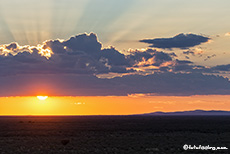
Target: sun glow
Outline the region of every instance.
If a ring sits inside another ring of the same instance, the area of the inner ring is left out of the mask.
[[[45,100],[49,97],[47,96],[38,96],[36,97],[40,100]]]

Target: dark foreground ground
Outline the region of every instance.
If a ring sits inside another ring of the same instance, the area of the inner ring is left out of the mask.
[[[155,116],[157,117],[143,116],[110,116],[105,117],[0,117],[0,153],[3,154],[80,154],[88,153],[97,154],[102,154],[106,153],[111,154],[133,154],[168,153],[172,154],[183,153],[229,153],[229,150],[220,150],[214,151],[210,150],[206,151],[198,150],[183,150],[183,145],[186,144],[190,145],[217,146],[230,148],[230,116],[222,117],[197,117],[183,117]]]

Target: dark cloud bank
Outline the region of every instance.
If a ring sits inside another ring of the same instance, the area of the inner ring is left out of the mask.
[[[202,43],[209,42],[207,41],[211,39],[209,38],[201,35],[191,34],[185,34],[181,33],[171,38],[162,38],[148,39],[140,40],[140,42],[142,42],[146,43],[151,44],[150,47],[163,48],[163,49],[170,48],[168,49],[174,48],[187,49],[185,48],[193,47]]]
[[[204,66],[199,66],[190,61],[175,59],[178,57],[173,53],[168,53],[151,49],[141,50],[132,50],[129,55],[125,55],[112,47],[103,49],[95,33],[78,35],[64,41],[56,40],[50,40],[45,42],[39,47],[31,47],[27,46],[21,47],[14,43],[7,45],[1,45],[0,50],[2,56],[0,56],[0,96],[15,96],[45,94],[63,96],[87,96],[126,95],[136,93],[142,93],[160,95],[187,95],[220,94],[230,94],[230,84],[228,79],[221,76],[205,75],[204,74],[218,73],[220,71],[229,71],[229,65],[220,65],[212,68],[208,68]],[[44,56],[41,52],[52,50],[53,54],[50,58]],[[100,78],[101,74],[112,74],[116,76],[112,78]],[[189,36],[182,36],[192,38],[189,33]],[[193,40],[191,44],[195,44]],[[178,44],[173,46],[179,46]]]

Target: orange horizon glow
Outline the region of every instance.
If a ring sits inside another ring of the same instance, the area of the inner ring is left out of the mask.
[[[201,109],[204,110],[226,110],[230,111],[230,95],[214,95],[192,96],[131,96],[87,96],[71,97],[73,96],[65,97],[55,97],[49,96],[49,99],[45,99],[43,104],[41,100],[36,97],[38,96],[18,97],[0,97],[0,115],[5,116],[9,115],[16,116],[30,115],[34,116],[39,115],[51,115],[49,116],[68,115],[127,115],[149,113],[158,111],[169,112]]]

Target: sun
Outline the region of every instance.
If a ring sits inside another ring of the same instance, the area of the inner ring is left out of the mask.
[[[38,96],[36,97],[40,100],[45,100],[49,97],[47,96]]]

